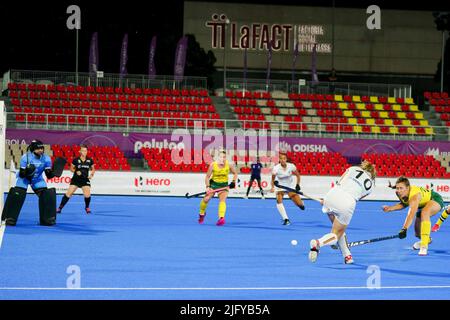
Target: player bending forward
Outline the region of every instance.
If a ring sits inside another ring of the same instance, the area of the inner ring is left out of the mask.
[[[279,181],[279,184],[284,186],[291,187],[293,180],[293,176],[297,177],[296,178],[296,182],[295,189],[300,192],[300,175],[295,165],[291,163],[287,162],[287,155],[284,153],[279,153],[279,164],[275,165],[272,171],[271,190],[270,192],[272,193],[276,191],[277,208],[283,220],[283,225],[290,225],[290,221],[286,212],[285,208],[283,204],[283,198],[285,193],[287,193],[289,197],[301,210],[305,209],[304,203],[298,194],[294,192],[289,192],[284,189],[278,188],[275,191],[275,180]]]
[[[353,264],[353,259],[346,241],[345,231],[352,218],[355,208],[357,202],[371,193],[375,184],[375,167],[369,161],[363,161],[360,166],[354,166],[347,169],[338,182],[336,186],[327,193],[323,201],[323,212],[328,214],[333,223],[331,233],[326,234],[319,239],[314,239],[310,241],[310,246],[309,259],[312,263],[316,261],[321,247],[334,245],[337,243],[343,255],[345,264]]]
[[[391,206],[382,206],[384,212],[388,212],[400,210],[409,207],[407,216],[399,233],[399,238],[402,239],[406,238],[407,234],[407,230],[411,225],[415,216],[415,221],[414,225],[415,229],[415,236],[421,239],[413,244],[413,249],[419,250],[419,256],[424,256],[428,254],[428,246],[432,241],[430,237],[431,225],[430,217],[432,217],[444,208],[444,202],[441,195],[432,190],[427,189],[413,185],[411,185],[409,179],[403,176],[398,178],[395,185],[396,194],[400,201],[401,202]]]

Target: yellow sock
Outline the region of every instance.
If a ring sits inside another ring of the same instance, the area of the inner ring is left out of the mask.
[[[208,204],[203,201],[203,198],[200,203],[200,215],[204,215]]]
[[[428,246],[430,240],[431,224],[431,222],[430,221],[422,221],[421,224],[421,246],[429,247]]]
[[[226,207],[226,203],[224,202],[220,202],[218,208],[218,210],[219,218],[223,218],[225,217]]]
[[[436,222],[437,225],[440,226],[441,226],[442,223],[447,219],[448,215],[447,211],[445,210],[444,210],[439,218]]]

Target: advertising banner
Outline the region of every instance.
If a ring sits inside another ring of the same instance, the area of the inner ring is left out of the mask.
[[[95,195],[125,195],[148,196],[184,196],[188,193],[192,194],[205,191],[204,179],[205,173],[181,173],[159,172],[132,172],[110,171],[97,171],[91,182],[91,193]],[[335,185],[339,177],[335,176],[301,176],[302,191],[308,195],[319,198],[324,196]],[[411,184],[427,188],[431,188],[443,196],[444,201],[450,201],[450,180],[439,179],[410,179]],[[397,200],[394,190],[388,187],[389,180],[393,184],[395,179],[377,178],[374,191],[364,200],[377,200],[392,201]],[[62,194],[66,192],[73,174],[69,171],[65,171],[60,178],[46,179],[48,186],[56,188],[57,193]],[[243,197],[249,185],[250,175],[246,174],[240,174],[236,189],[230,191],[230,197]],[[262,186],[264,190],[270,190],[271,175],[262,175]],[[260,197],[256,180],[252,186],[249,197]],[[4,191],[8,186],[8,172],[6,171],[3,180]],[[267,193],[265,198],[274,198],[275,194]],[[77,189],[77,194],[81,194],[81,190]],[[31,188],[27,191],[32,192]]]
[[[82,143],[87,145],[108,146],[117,146],[124,152],[127,157],[142,157],[139,151],[142,147],[153,148],[187,148],[200,145],[204,148],[211,144],[211,140],[207,134],[199,135],[181,135],[183,139],[179,135],[163,134],[133,133],[81,131],[35,130],[11,129],[6,128],[6,144],[27,144],[37,137],[46,144],[74,145]],[[338,140],[331,138],[316,138],[278,137],[276,146],[267,145],[274,150],[279,149],[296,152],[337,152],[346,157],[359,157],[364,153],[409,154],[419,155],[424,154],[434,155],[445,154],[450,154],[450,141],[424,141],[349,139]],[[235,137],[230,134],[219,137],[227,150],[256,150],[261,142],[268,142],[262,135],[255,144],[255,138],[242,135],[242,130],[236,132]]]

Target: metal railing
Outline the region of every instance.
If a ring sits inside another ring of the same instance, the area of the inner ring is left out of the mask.
[[[14,70],[10,70],[9,74],[11,82],[20,83],[55,84],[90,86],[142,88],[160,88],[179,89],[183,88],[192,89],[203,89],[207,88],[207,77],[192,77],[188,76],[175,78],[174,76],[158,76],[150,77],[147,75],[128,75],[121,77],[120,74],[104,73],[102,77],[98,77],[97,74],[79,72],[79,73],[72,72],[48,71]]]
[[[301,80],[297,81],[285,80],[271,80],[268,82],[264,79],[256,79],[228,78],[226,89],[236,91],[242,90],[255,91],[281,91],[289,93],[339,94],[344,95],[351,95],[380,96],[410,98],[412,90],[411,85],[397,84],[356,83],[346,82],[322,82],[314,83],[310,81],[305,81],[301,84]]]
[[[450,127],[440,126],[427,126],[433,129],[433,133],[421,135],[413,133],[382,133],[382,128],[392,128],[392,126],[351,124],[343,123],[300,122],[276,121],[262,121],[219,119],[199,119],[148,117],[83,115],[20,113],[7,112],[7,127],[12,128],[87,131],[107,131],[161,133],[170,133],[176,129],[194,130],[194,128],[226,130],[246,129],[246,134],[254,134],[248,129],[260,130],[264,128],[268,130],[278,130],[280,136],[291,137],[327,137],[340,139],[345,138],[399,140],[450,141]],[[349,132],[345,129],[358,127],[361,132]],[[380,128],[380,132],[372,132],[372,126]],[[78,116],[84,118],[83,124],[77,121]],[[97,124],[99,118],[105,119],[103,124]],[[412,126],[395,126],[399,132],[401,127],[408,128]],[[363,127],[369,127],[371,132],[364,132]],[[224,126],[216,127],[217,121],[221,122]]]
[[[22,83],[62,84],[69,85],[116,87],[143,88],[164,88],[177,89],[186,88],[190,89],[198,88],[207,89],[207,78],[186,76],[181,78],[177,78],[173,76],[158,76],[150,77],[147,75],[128,75],[121,77],[120,74],[104,73],[101,78],[95,73],[48,71],[14,70],[10,70],[8,74],[11,82]],[[273,92],[274,91],[281,91],[289,93],[303,93],[357,95],[368,95],[409,98],[411,97],[411,85],[397,84],[358,83],[344,82],[320,82],[316,83],[309,81],[274,80],[258,79],[227,78],[226,87],[227,90],[248,90],[253,91],[260,90]]]

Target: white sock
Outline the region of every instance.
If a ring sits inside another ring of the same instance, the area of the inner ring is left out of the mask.
[[[340,249],[343,256],[344,257],[345,257],[352,254],[351,253],[348,247],[348,243],[345,232],[338,241],[338,245]]]
[[[289,219],[286,212],[284,205],[281,203],[277,203],[276,205],[278,210],[280,214],[283,219],[284,220]]]
[[[336,234],[332,233],[329,233],[323,236],[319,239],[318,239],[320,247],[331,245],[333,245],[337,243],[337,238]]]

